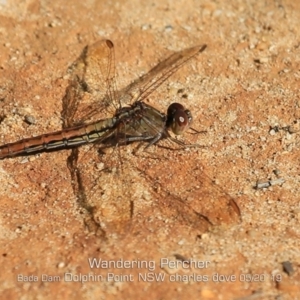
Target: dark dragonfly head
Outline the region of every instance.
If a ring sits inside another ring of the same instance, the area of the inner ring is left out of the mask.
[[[166,121],[167,128],[170,128],[173,132],[174,134],[179,135],[183,134],[189,127],[191,125],[192,121],[192,116],[190,111],[186,109],[179,103],[173,103],[168,107],[167,114],[167,123]]]

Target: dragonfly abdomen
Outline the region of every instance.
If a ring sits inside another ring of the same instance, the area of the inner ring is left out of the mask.
[[[111,118],[102,120],[89,124],[87,124],[71,128],[69,128],[59,131],[30,138],[23,139],[13,143],[6,144],[0,147],[0,159],[11,157],[19,155],[23,155],[30,154],[42,151],[72,147],[94,142],[103,137],[116,123],[116,118]]]

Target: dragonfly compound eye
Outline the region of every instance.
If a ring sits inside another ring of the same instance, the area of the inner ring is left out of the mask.
[[[189,128],[189,126],[192,120],[192,118],[191,114],[189,110],[185,110],[183,106],[178,103],[174,103],[169,106],[167,113],[167,127],[171,128],[174,134],[179,135],[180,135]]]

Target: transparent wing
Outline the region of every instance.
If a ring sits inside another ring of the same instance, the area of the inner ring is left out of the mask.
[[[158,64],[147,73],[143,76],[139,78],[127,87],[121,91],[121,102],[125,103],[133,99],[136,101],[142,101],[145,99],[163,83],[187,62],[198,54],[202,52],[206,49],[207,45],[200,45],[194,47],[182,50],[173,54]]]
[[[152,163],[146,162],[145,157],[137,163],[141,176],[147,178],[147,182],[152,184],[147,184],[148,190],[152,191],[154,198],[149,210],[157,220],[163,220],[166,225],[174,229],[183,226],[192,230],[200,235],[214,226],[226,226],[239,223],[241,219],[240,209],[234,199],[229,195],[219,186],[212,181],[205,173],[197,157],[197,152],[186,152],[180,156],[178,151],[170,151],[163,149],[159,157],[154,159],[150,159]],[[141,213],[146,216],[147,212]]]
[[[95,151],[88,151],[88,155],[84,149],[79,150],[76,172],[76,187],[75,192],[80,206],[84,208],[87,214],[84,220],[91,232],[97,231],[107,238],[112,238],[115,236],[123,236],[129,233],[132,222],[132,203],[133,199],[131,185],[131,176],[127,173],[126,162],[124,166],[120,159],[119,148],[108,148],[106,153],[99,153]]]
[[[115,62],[114,55],[114,44],[109,40],[101,40],[90,46],[86,46],[77,60],[69,67],[70,82],[63,100],[63,110],[62,114],[65,122],[65,127],[69,127],[107,117],[109,113],[111,116],[119,105],[116,93]]]

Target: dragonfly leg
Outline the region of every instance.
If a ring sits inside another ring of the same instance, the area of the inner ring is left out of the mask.
[[[154,138],[152,137],[154,136],[129,136],[131,137],[126,137],[125,140],[126,143],[134,142],[143,141],[147,141]]]
[[[145,150],[156,143],[158,141],[162,138],[163,133],[161,132],[160,132],[155,136],[154,137],[148,144],[145,148]]]
[[[138,136],[134,136],[126,137],[125,139],[125,143],[135,142],[140,141],[149,141],[148,145],[144,148],[146,149],[157,142],[157,141],[161,139],[162,135],[162,133],[158,133],[157,135],[153,136],[144,136],[146,135]]]

